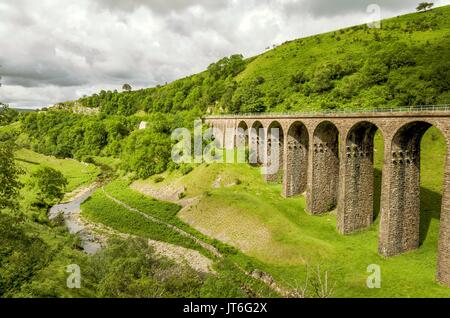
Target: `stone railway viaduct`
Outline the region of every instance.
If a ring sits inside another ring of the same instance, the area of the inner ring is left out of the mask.
[[[240,144],[245,144],[253,151],[258,151],[261,139],[267,140],[267,145],[277,141],[280,146],[280,167],[283,178],[283,196],[289,197],[306,193],[308,212],[314,215],[321,214],[337,208],[337,230],[345,235],[369,228],[374,220],[374,137],[376,132],[380,131],[384,141],[384,159],[382,173],[380,224],[379,237],[379,253],[386,257],[396,255],[419,248],[420,202],[420,148],[422,136],[432,126],[437,127],[445,138],[448,150],[450,142],[450,110],[426,110],[425,111],[373,112],[324,114],[282,115],[274,114],[209,116],[204,119],[205,123],[210,125],[224,148],[233,149],[239,143],[239,139],[244,139]],[[438,252],[437,281],[450,287],[450,155],[447,149],[440,223],[440,234]],[[227,129],[247,132],[238,134],[228,146],[222,133]],[[279,139],[273,138],[272,128],[279,128]],[[267,182],[276,180],[277,176],[266,175]]]

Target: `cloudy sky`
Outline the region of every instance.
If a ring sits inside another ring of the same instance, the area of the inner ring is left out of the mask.
[[[0,101],[15,107],[33,108],[51,105],[60,101],[70,100],[105,89],[121,89],[122,83],[130,83],[134,89],[165,83],[203,70],[211,63],[224,56],[241,52],[247,57],[263,52],[266,47],[293,39],[370,21],[378,13],[368,10],[369,5],[376,4],[381,10],[381,19],[413,11],[419,0],[181,0],[0,0],[0,73],[2,77],[0,91]],[[435,5],[450,4],[450,0],[438,0]]]

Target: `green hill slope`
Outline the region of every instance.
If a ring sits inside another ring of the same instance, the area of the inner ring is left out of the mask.
[[[134,173],[142,179],[170,168],[177,168],[170,159],[172,142],[169,136],[173,130],[180,127],[192,127],[194,119],[209,113],[230,113],[298,111],[382,107],[450,103],[450,22],[447,17],[450,13],[450,5],[424,13],[411,14],[383,21],[381,29],[370,29],[364,25],[289,42],[258,56],[246,60],[240,55],[234,55],[210,65],[206,71],[171,83],[164,86],[123,93],[106,91],[75,101],[59,104],[50,111],[26,113],[20,116],[22,133],[29,137],[23,140],[24,145],[38,152],[63,158],[67,157],[91,162],[93,157],[112,157],[120,159],[123,170]],[[85,107],[100,109],[87,116],[64,110]],[[144,130],[137,130],[140,121],[147,121],[150,125]]]
[[[238,55],[223,59],[211,65],[205,72],[182,79],[164,86],[126,93],[104,92],[82,99],[78,102],[87,107],[100,107],[104,113],[129,115],[141,110],[147,111],[174,112],[185,110],[198,109],[202,111],[230,112],[293,111],[342,108],[388,107],[450,103],[450,71],[450,5],[427,12],[406,15],[382,21],[382,29],[372,29],[362,25],[288,42],[259,56],[244,60]]]

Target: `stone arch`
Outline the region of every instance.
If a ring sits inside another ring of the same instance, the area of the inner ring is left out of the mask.
[[[343,234],[350,234],[356,231],[370,227],[374,219],[374,185],[375,181],[374,166],[374,143],[375,135],[379,128],[374,123],[367,121],[362,121],[355,124],[348,132],[344,140],[344,152],[341,157],[340,195],[338,207],[337,220],[337,227],[339,232]]]
[[[247,162],[248,158],[249,140],[249,131],[247,123],[244,121],[240,121],[242,122],[239,122],[235,136],[236,140],[235,141],[235,145],[237,149],[237,162],[239,163],[243,163]]]
[[[241,121],[238,125],[237,129],[238,128],[236,136],[237,139],[236,142],[237,147],[244,147],[244,148],[248,147],[249,143],[249,131],[247,123],[245,121]]]
[[[337,205],[339,181],[339,131],[335,124],[330,121],[322,121],[316,128],[313,135],[312,150],[312,179],[309,186],[310,192],[308,196],[308,208],[311,214],[319,214],[333,210]]]
[[[219,121],[211,121],[210,124],[210,128],[212,131],[213,138],[217,143],[218,141],[218,146],[222,148],[224,145],[224,140],[225,136],[222,127],[221,129],[222,125]]]
[[[273,121],[268,127],[267,132],[267,155],[266,166],[269,170],[265,177],[267,182],[279,182],[283,179],[284,139],[284,132],[281,124],[277,121]],[[273,153],[276,150],[277,154]]]
[[[249,160],[251,164],[258,165],[263,164],[265,158],[264,154],[265,140],[265,133],[263,124],[259,121],[256,121],[252,124],[249,135],[250,139],[250,145],[249,143],[250,151]]]
[[[423,136],[434,124],[426,121],[413,121],[402,126],[394,134],[389,146],[389,152],[386,156],[385,162],[388,166],[386,170],[386,182],[383,188],[385,192],[383,196],[383,210],[381,218],[379,252],[385,256],[392,256],[416,249],[420,246],[420,192],[421,142]]]
[[[284,171],[283,196],[288,197],[298,195],[306,191],[307,185],[308,162],[309,150],[309,135],[307,127],[301,122],[297,121],[292,123],[288,130],[286,138]]]

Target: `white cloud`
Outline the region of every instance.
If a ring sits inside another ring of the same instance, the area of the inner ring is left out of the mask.
[[[327,31],[342,27],[365,22],[367,18],[366,5],[376,1],[324,0],[145,0],[124,1],[114,0],[38,0],[0,0],[0,37],[2,41],[0,60],[3,85],[0,89],[0,100],[18,107],[37,107],[51,105],[60,101],[69,100],[104,89],[119,89],[126,81],[136,88],[146,87],[167,82],[203,70],[211,63],[226,55],[242,53],[247,57],[262,52],[265,47],[291,39]],[[382,9],[383,18],[414,10],[417,1],[399,1],[377,0]],[[449,4],[450,0],[441,0],[437,4]]]

